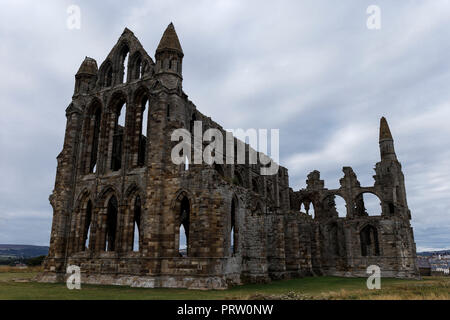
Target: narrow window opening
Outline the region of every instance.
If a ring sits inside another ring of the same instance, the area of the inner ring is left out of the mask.
[[[145,162],[146,149],[147,141],[148,119],[149,102],[147,98],[146,98],[142,101],[141,106],[141,116],[142,114],[141,123],[141,132],[139,138],[139,143],[138,164],[140,166],[144,166]]]
[[[128,48],[124,48],[122,55],[121,65],[122,67],[122,76],[121,83],[124,83],[128,81],[128,68],[129,52]]]
[[[116,120],[115,127],[114,125],[113,144],[112,159],[111,164],[111,168],[113,171],[117,171],[121,169],[122,159],[123,142],[125,125],[126,111],[126,102],[121,107],[117,109]]]
[[[315,216],[315,212],[314,205],[310,200],[306,200],[301,204],[304,206],[305,212],[306,214],[311,215],[311,216],[314,220]]]
[[[124,127],[125,127],[125,119],[126,109],[126,105],[125,103],[124,107],[120,108],[122,109],[120,110],[119,111],[118,117],[119,115],[118,121],[118,125]]]
[[[116,197],[112,196],[108,203],[107,210],[106,225],[105,240],[105,244],[104,251],[114,251],[115,247],[117,219],[118,211],[118,203]]]
[[[134,225],[133,234],[133,240],[132,251],[139,251],[140,249],[140,239],[141,231],[140,233],[141,219],[141,201],[139,196],[137,196],[135,202],[134,206],[134,210],[133,227]]]
[[[90,161],[89,168],[89,172],[91,173],[95,173],[96,171],[97,163],[98,149],[99,139],[100,129],[101,115],[101,111],[100,107],[98,107],[94,115],[94,126],[92,134],[92,147]]]
[[[180,224],[179,231],[180,229],[179,236],[179,254],[181,257],[185,257],[189,255],[189,226],[190,206],[189,201],[187,197],[183,197],[180,207]]]
[[[232,200],[231,209],[231,218],[230,237],[230,254],[233,255],[237,253],[238,243],[237,239],[236,220],[236,204],[234,199]]]
[[[83,233],[83,238],[82,251],[84,251],[89,248],[90,244],[90,233],[92,214],[92,202],[89,200],[87,204],[85,216],[85,221]]]

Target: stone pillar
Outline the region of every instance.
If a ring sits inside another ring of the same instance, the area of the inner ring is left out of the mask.
[[[64,272],[67,253],[69,236],[70,236],[71,209],[73,205],[74,179],[76,175],[76,162],[73,161],[78,152],[79,134],[81,123],[81,116],[82,110],[78,108],[72,103],[66,111],[67,122],[63,149],[58,158],[58,162],[55,185],[53,193],[49,198],[53,208],[53,219],[49,253],[44,264],[45,270],[47,271]]]

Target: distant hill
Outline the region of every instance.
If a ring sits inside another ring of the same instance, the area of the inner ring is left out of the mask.
[[[420,256],[425,256],[442,255],[450,255],[450,250],[441,250],[439,251],[434,251],[418,252],[417,255]]]
[[[22,245],[0,244],[0,259],[5,259],[30,258],[44,255],[48,255],[49,246]]]

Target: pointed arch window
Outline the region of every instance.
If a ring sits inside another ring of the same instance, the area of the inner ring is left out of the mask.
[[[133,67],[132,78],[135,80],[142,78],[143,72],[143,68],[142,59],[139,53],[137,53],[134,59]]]
[[[82,251],[86,251],[85,250],[90,248],[90,235],[92,216],[92,203],[90,199],[86,205],[86,209],[85,213],[83,230],[82,243]]]
[[[185,195],[181,201],[180,205],[179,220],[179,256],[189,256],[189,239],[190,217],[190,203],[187,197]]]
[[[126,121],[126,112],[127,108],[126,101],[123,97],[119,102],[114,115],[115,124],[114,122],[113,141],[112,147],[111,170],[114,171],[119,171],[122,167],[122,157],[124,140]]]
[[[145,164],[146,153],[147,141],[148,121],[149,105],[149,101],[148,99],[145,95],[144,97],[141,101],[140,105],[141,109],[141,118],[139,126],[140,126],[140,130],[138,150],[138,166],[144,166]]]
[[[117,220],[118,212],[118,203],[116,197],[112,196],[108,202],[107,208],[106,221],[105,240],[104,251],[115,251],[116,237]]]
[[[139,251],[141,246],[141,211],[142,209],[141,204],[141,200],[139,196],[136,196],[135,203],[134,201],[133,216],[133,236],[132,251]]]
[[[120,59],[120,83],[124,83],[128,82],[128,66],[129,54],[129,50],[128,46],[124,46],[121,51],[119,59]]]
[[[92,125],[94,126],[91,130],[92,138],[91,144],[92,142],[92,148],[90,154],[89,173],[95,173],[97,168],[97,163],[99,140],[100,133],[101,115],[102,114],[101,107],[97,107],[94,113],[94,117]]]

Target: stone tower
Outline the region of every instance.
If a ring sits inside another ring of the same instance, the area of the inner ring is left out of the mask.
[[[412,219],[407,205],[406,192],[403,173],[401,165],[397,158],[394,147],[394,141],[386,119],[383,116],[380,121],[380,135],[379,140],[381,161],[377,163],[375,168],[376,174],[374,177],[376,186],[383,190],[384,198],[387,206],[383,211],[388,215],[397,216],[406,219]]]

